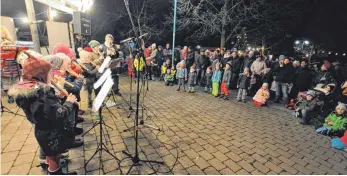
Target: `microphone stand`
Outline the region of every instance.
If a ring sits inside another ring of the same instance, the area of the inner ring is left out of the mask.
[[[133,164],[130,167],[126,174],[128,174],[130,173],[134,166],[141,166],[140,162],[151,163],[164,164],[164,162],[151,160],[143,160],[139,158],[138,143],[139,119],[139,115],[140,95],[140,82],[139,84],[140,78],[140,74],[139,70],[140,66],[140,61],[142,54],[142,50],[139,50],[139,53],[134,57],[137,57],[138,61],[137,66],[138,66],[136,72],[137,70],[137,88],[136,101],[135,120],[134,124],[135,138],[135,152],[134,156],[124,150],[121,152],[128,156],[132,160]],[[132,20],[129,8],[129,4],[128,0],[124,0],[126,8],[128,12],[133,28],[136,33],[135,28],[135,27]],[[137,45],[140,46],[142,45]]]

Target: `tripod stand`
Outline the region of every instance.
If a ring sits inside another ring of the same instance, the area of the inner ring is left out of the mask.
[[[14,116],[18,116],[25,117],[25,116],[18,114],[20,108],[18,107],[17,111],[15,112],[12,111],[3,105],[2,100],[1,98],[1,115],[4,113],[14,114]]]
[[[112,154],[104,143],[103,140],[103,125],[110,127],[106,125],[105,124],[103,120],[102,113],[102,107],[100,107],[98,111],[99,117],[100,115],[100,120],[98,124],[99,124],[100,128],[100,141],[97,145],[97,149],[96,150],[89,160],[85,163],[84,167],[86,172],[87,172],[87,166],[89,162],[93,159],[95,155],[99,152],[99,171],[100,169],[104,172],[102,173],[105,174],[104,167],[102,160],[102,152],[104,151],[110,155],[119,162],[121,161],[116,157],[116,156]]]
[[[145,96],[144,93],[143,93],[141,107],[143,107],[138,109],[142,110],[141,113],[141,118],[139,124],[144,126],[150,128],[160,131],[161,130],[157,127],[144,123],[144,116],[143,114],[144,110],[148,110],[147,109],[144,105],[144,100]],[[141,90],[142,88],[141,92],[144,92],[144,91],[146,84],[146,78],[145,80],[146,74],[144,74],[142,78],[142,83]],[[135,129],[135,125],[127,129],[124,129],[123,132],[131,131],[131,130]],[[148,78],[147,80],[147,88],[146,88],[148,92]],[[138,83],[139,85],[139,82]]]
[[[103,122],[102,118],[100,114],[98,114],[100,118],[98,121],[94,122],[93,126],[88,130],[84,133],[83,132],[82,137],[86,135],[87,133],[93,129],[98,125],[102,124],[111,129],[112,130],[114,129],[110,127],[111,126],[106,125],[104,121]],[[106,105],[106,104],[107,103],[103,103],[103,105],[100,109],[103,107],[105,107],[111,115],[112,117],[117,118],[112,112]],[[114,93],[112,89],[111,91],[111,96],[108,97],[107,101],[106,102],[110,99],[110,98],[112,95],[112,97],[115,103],[116,101],[114,97]]]

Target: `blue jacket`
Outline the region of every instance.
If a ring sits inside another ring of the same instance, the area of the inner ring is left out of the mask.
[[[220,70],[216,71],[216,69],[213,73],[212,78],[212,82],[217,83],[215,82],[220,83],[221,81],[221,76],[222,78],[221,74],[222,72]]]

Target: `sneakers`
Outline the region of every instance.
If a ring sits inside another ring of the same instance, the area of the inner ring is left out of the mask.
[[[243,103],[247,103],[246,100],[242,100]]]
[[[217,97],[221,99],[225,97],[225,95],[220,95],[221,96]]]
[[[237,99],[237,102],[241,102],[241,100],[239,99]]]
[[[229,100],[228,96],[224,96],[223,100]]]
[[[179,87],[176,91],[180,91]]]

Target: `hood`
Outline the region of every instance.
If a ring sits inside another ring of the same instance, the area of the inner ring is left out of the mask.
[[[23,98],[28,98],[36,96],[38,91],[42,88],[44,92],[48,92],[51,88],[52,87],[47,84],[46,84],[38,82],[24,82],[22,81],[11,87],[8,92],[8,95],[12,96],[16,99],[20,97]]]

